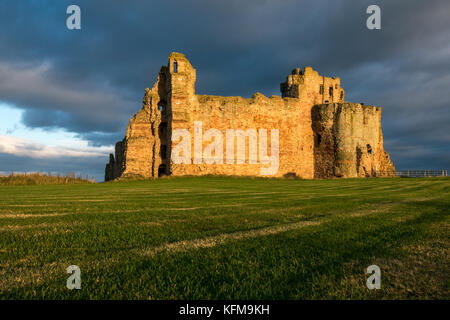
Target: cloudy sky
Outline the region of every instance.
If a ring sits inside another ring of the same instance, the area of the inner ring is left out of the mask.
[[[104,166],[115,142],[123,138],[128,120],[140,107],[145,88],[153,85],[161,65],[165,65],[170,52],[177,51],[185,54],[197,70],[197,93],[250,97],[256,90],[266,95],[279,94],[279,84],[294,67],[311,66],[324,75],[341,77],[347,100],[383,107],[383,129],[386,148],[398,169],[450,169],[450,0],[333,1],[267,0],[226,0],[78,1],[31,1],[2,0],[0,4],[0,172],[23,171],[81,172],[103,180]],[[71,3],[81,7],[81,30],[67,30],[66,25],[66,9]],[[381,7],[381,30],[367,30],[366,25],[366,9],[372,3]]]

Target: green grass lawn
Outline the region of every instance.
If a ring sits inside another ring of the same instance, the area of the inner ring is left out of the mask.
[[[450,178],[389,178],[326,180],[310,180],[210,177],[187,177],[143,181],[90,184],[29,186],[0,186],[0,298],[7,299],[358,299],[448,299],[450,288],[449,274]],[[373,263],[381,268],[381,290],[367,290],[365,269]],[[77,264],[81,269],[81,290],[68,290],[66,267]]]

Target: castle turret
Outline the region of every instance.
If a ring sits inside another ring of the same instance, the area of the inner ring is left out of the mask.
[[[194,97],[195,93],[196,71],[186,57],[180,53],[174,52],[169,55],[169,64],[168,66],[171,103],[173,112],[183,111]]]
[[[280,86],[282,97],[287,97],[298,98],[302,100],[311,102],[313,104],[344,102],[345,93],[340,84],[340,78],[336,77],[329,78],[331,77],[320,76],[318,72],[309,67],[305,67],[302,71],[300,68],[295,68],[287,78],[286,82],[280,84]]]

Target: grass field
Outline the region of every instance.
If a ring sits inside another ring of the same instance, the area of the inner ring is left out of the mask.
[[[209,177],[188,177],[144,181],[91,184],[29,186],[0,186],[0,299],[303,299],[448,299],[450,290],[449,270],[450,178],[388,178],[332,180],[309,180]],[[381,290],[367,290],[365,269],[374,263],[381,268]],[[81,269],[81,290],[68,290],[66,267],[77,264]]]

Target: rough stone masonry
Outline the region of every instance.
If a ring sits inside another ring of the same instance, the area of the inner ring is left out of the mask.
[[[172,133],[179,129],[187,130],[192,137],[200,132],[194,132],[194,124],[201,123],[203,132],[214,129],[224,133],[228,130],[266,129],[268,136],[270,131],[278,130],[279,137],[278,146],[279,157],[278,170],[273,176],[289,176],[305,178],[364,177],[395,174],[395,169],[384,147],[381,126],[381,107],[369,106],[344,101],[345,92],[340,85],[340,78],[322,76],[310,67],[294,69],[285,82],[280,84],[281,96],[266,97],[258,92],[248,99],[236,96],[227,97],[195,94],[196,71],[183,54],[174,52],[169,55],[168,66],[162,66],[152,89],[146,89],[142,108],[129,121],[125,138],[116,144],[115,151],[105,169],[105,181],[128,176],[138,176],[149,178],[170,175],[174,176],[211,174],[253,176],[260,175],[260,168],[268,165],[260,161],[249,161],[249,148],[255,147],[249,136],[240,142],[245,143],[245,159],[233,163],[224,162],[199,161],[195,158],[195,152],[190,153],[191,161],[184,163],[174,163],[172,151],[179,141],[172,141]],[[204,139],[194,147],[194,140],[188,142],[191,149],[201,153],[218,137],[210,137],[210,142]],[[270,153],[271,141],[268,137],[267,147]],[[224,142],[222,154],[226,154]]]

